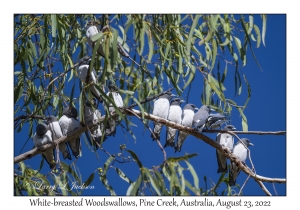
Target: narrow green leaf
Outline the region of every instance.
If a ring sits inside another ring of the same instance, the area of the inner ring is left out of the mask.
[[[104,33],[100,31],[100,32],[92,36],[91,39],[92,42],[95,42],[100,39],[100,42],[102,37],[103,37]]]
[[[149,52],[147,62],[150,63],[154,52],[154,43],[153,43],[151,30],[149,29],[146,34],[147,34],[148,44],[149,48]]]
[[[200,195],[199,191],[195,189],[196,188],[192,186],[190,182],[186,179],[185,178],[185,183],[186,187],[190,189],[191,191],[195,193],[195,195]]]
[[[103,175],[101,176],[105,176],[107,172],[107,171],[109,168],[109,166],[111,163],[115,158],[111,156],[107,159],[107,160],[104,165],[103,174],[102,172]]]
[[[265,46],[266,46],[265,43],[266,27],[267,27],[267,15],[263,14],[262,17],[262,26],[263,24],[262,29],[262,41],[264,45]]]
[[[120,177],[122,179],[128,183],[130,184],[134,183],[124,174],[124,172],[118,168],[115,168],[115,169],[117,173]]]
[[[72,175],[79,184],[81,184],[81,181],[78,176],[72,168],[64,162],[60,161],[62,162],[60,162],[63,169]]]
[[[187,160],[196,156],[198,156],[198,154],[194,154],[196,153],[192,154],[188,154],[180,157],[170,157],[166,160],[169,162],[178,162],[183,160]]]
[[[191,70],[189,74],[189,78],[187,82],[185,84],[183,88],[184,91],[187,87],[188,87],[195,77],[196,69],[194,65],[191,65],[190,68]]]
[[[253,24],[254,20],[253,22],[254,19],[253,15],[249,15],[249,27],[247,33],[249,35],[250,35],[253,28]]]
[[[57,24],[57,20],[56,15],[52,14],[51,13],[52,28],[52,38],[53,39],[57,38],[56,37]],[[52,46],[54,42],[53,40],[52,40]]]
[[[70,56],[68,54],[66,55],[67,57],[69,62],[70,68],[74,66],[74,64]],[[75,72],[74,67],[71,71],[71,73],[68,81],[69,83],[72,78],[74,73],[73,74],[74,70]]]
[[[122,34],[123,38],[121,45],[126,42],[126,34],[123,27],[120,25],[118,25],[119,28]]]
[[[16,104],[18,100],[19,100],[22,95],[23,91],[23,83],[20,82],[17,86],[16,88],[15,86],[14,93],[14,104]]]
[[[212,62],[211,69],[215,68],[214,67],[215,62],[217,54],[217,43],[215,39],[212,39]]]
[[[199,181],[196,171],[195,171],[193,166],[187,161],[185,161],[188,166],[188,168],[193,177],[194,183],[194,185],[197,191],[199,188]]]
[[[247,119],[243,112],[242,108],[238,107],[237,108],[242,117],[242,125],[243,131],[248,131],[248,128]]]
[[[190,56],[191,47],[192,43],[192,39],[195,29],[198,24],[198,21],[201,15],[197,14],[198,15],[195,15],[192,25],[190,29],[189,35],[186,43],[187,55],[189,58]]]
[[[127,190],[126,195],[126,196],[130,196],[130,195],[134,196],[138,195],[138,190],[141,184],[142,180],[142,175],[140,174],[137,180],[131,184]]]
[[[144,168],[143,167],[143,166],[138,157],[132,150],[127,150],[125,151],[129,152],[135,161],[135,163],[136,161],[140,169]]]
[[[153,171],[156,177],[158,182],[159,182],[161,193],[162,191],[162,195],[169,195],[167,191],[166,190],[164,178],[162,176],[159,172],[155,170],[156,171]]]
[[[181,186],[180,190],[181,188],[180,192],[181,191],[180,195],[184,195],[185,191],[185,180],[183,172],[181,166],[180,167],[179,163],[177,163],[177,169],[181,182]]]
[[[83,186],[89,186],[92,181],[93,181],[94,177],[94,171],[83,184]]]
[[[142,168],[142,172],[148,177],[153,188],[159,197],[160,195],[161,197],[161,194],[158,188],[158,187],[153,179],[153,178],[149,172],[147,168]]]
[[[19,165],[21,168],[22,173],[22,177],[25,177],[25,171],[26,167],[24,163],[22,162],[20,162]]]
[[[244,105],[244,109],[243,107],[244,110],[247,105],[250,99],[251,95],[251,90],[250,83],[249,85],[247,78],[246,80],[246,75],[243,75],[244,79],[244,80],[246,83],[248,92],[248,96]]]
[[[261,34],[258,26],[254,24],[254,30],[256,34],[256,47],[258,48],[260,46],[261,40]]]

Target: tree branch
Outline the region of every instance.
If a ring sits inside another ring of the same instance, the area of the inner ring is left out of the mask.
[[[286,131],[278,131],[274,132],[270,131],[265,132],[257,131],[231,131],[232,133],[239,134],[249,134],[266,135],[285,135],[286,133]],[[202,130],[202,132],[211,133],[227,133],[226,131],[220,130],[209,130],[205,129],[207,130]]]
[[[243,164],[239,159],[239,158],[232,153],[226,148],[221,146],[215,141],[202,133],[198,133],[195,129],[181,125],[153,115],[148,113],[144,112],[144,117],[149,120],[160,123],[166,126],[185,132],[210,145],[222,153],[233,162],[235,162],[238,167],[245,173],[250,176],[257,181],[266,182],[286,183],[286,179],[278,178],[274,178],[264,177],[256,174],[252,172],[252,171],[248,166]],[[66,136],[62,137],[54,142],[58,144],[69,141],[69,140],[74,138],[78,136],[85,131],[90,127],[96,126],[98,122],[95,120],[88,124],[87,126],[81,127],[69,133],[67,137]],[[47,149],[55,147],[51,144],[48,144],[41,147],[41,151],[36,148],[33,149],[14,158],[14,164],[18,163],[24,160],[29,159]],[[138,116],[142,117],[142,113],[138,110],[133,109],[129,111],[123,108],[119,108],[123,113],[129,115],[134,115],[130,112],[134,112]],[[105,120],[105,116],[100,117],[100,122]],[[116,114],[112,111],[112,115]]]

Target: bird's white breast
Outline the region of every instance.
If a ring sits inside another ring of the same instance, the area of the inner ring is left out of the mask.
[[[69,129],[71,121],[71,119],[64,115],[59,119],[59,123],[61,127],[62,131],[63,134],[66,135]]]
[[[189,127],[191,127],[193,122],[194,112],[194,111],[187,109],[188,110],[183,110],[183,116],[182,125]]]
[[[238,156],[240,160],[244,162],[246,160],[247,156],[247,149],[240,143],[238,144],[234,147],[233,153],[237,156]]]
[[[85,82],[87,74],[87,73],[89,66],[90,65],[81,65],[80,67],[79,65],[78,72],[78,77],[82,80],[80,81]]]
[[[53,140],[59,139],[59,138],[63,136],[61,128],[58,121],[54,122],[53,122],[49,124],[50,129],[53,135]]]
[[[176,106],[170,106],[169,114],[168,116],[168,120],[169,120],[176,123],[181,123],[182,119],[181,116],[182,118],[182,110],[180,106],[174,105]]]
[[[154,102],[154,106],[153,115],[166,119],[167,119],[169,111],[170,105],[170,104],[169,100],[164,98],[161,98],[159,99]]]
[[[39,137],[35,132],[35,134],[33,138],[33,142],[35,146],[35,147],[39,147],[41,146],[49,143],[52,142],[52,134],[50,130],[49,130],[41,137]]]

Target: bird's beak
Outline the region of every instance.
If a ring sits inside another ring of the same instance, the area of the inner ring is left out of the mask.
[[[175,97],[176,95],[175,94],[171,94],[171,97]]]
[[[214,109],[210,108],[210,111],[216,111]]]
[[[196,107],[195,110],[198,111],[200,109]]]
[[[184,103],[186,101],[182,100],[181,99],[180,103]]]
[[[249,142],[249,146],[254,146],[254,144],[250,143]]]

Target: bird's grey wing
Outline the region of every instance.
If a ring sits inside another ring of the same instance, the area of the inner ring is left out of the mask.
[[[223,172],[227,173],[228,172],[227,165],[227,160],[226,156],[225,156],[220,152],[217,150],[216,151],[217,161],[218,165],[218,169],[217,173]],[[217,142],[222,146],[224,146],[224,135],[223,135],[220,133],[218,133],[216,139]]]
[[[166,135],[167,137],[166,142],[164,146],[165,147],[169,146],[174,147],[175,144],[174,141],[176,135],[176,131],[178,130],[168,127],[167,128],[167,135]]]
[[[79,158],[77,157],[81,156],[81,146],[80,137],[79,137],[72,139],[68,141],[68,145],[69,145],[72,151],[73,156],[75,156],[75,158]]]
[[[42,152],[42,154],[49,166],[51,170],[56,166],[56,164],[54,158],[54,150],[55,149],[51,148],[47,150]]]
[[[234,162],[231,162],[230,165],[229,181],[229,185],[232,186],[236,184],[236,180],[240,172],[240,169],[236,166]]]
[[[175,153],[176,151],[180,152],[183,144],[186,139],[188,135],[187,133],[180,131],[178,131],[177,143],[175,147]]]
[[[153,132],[156,136],[159,141],[160,139],[160,135],[162,128],[162,124],[158,123],[154,123],[154,127]],[[151,136],[153,139],[154,140],[156,139],[151,135]]]
[[[227,160],[226,156],[225,156],[217,150],[216,149],[216,153],[218,165],[218,169],[217,173],[218,173],[222,172],[221,173],[225,172],[226,173],[228,172],[227,165]]]

